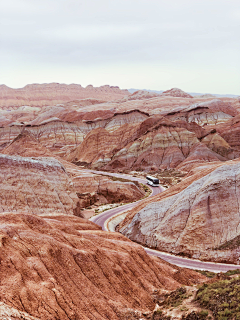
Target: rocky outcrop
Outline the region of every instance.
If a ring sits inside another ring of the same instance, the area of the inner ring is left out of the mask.
[[[169,90],[163,92],[162,95],[177,97],[192,98],[194,98],[191,95],[185,92],[180,89],[176,88],[173,88]]]
[[[181,286],[199,283],[206,279],[198,273],[173,266],[157,258],[152,257],[146,254],[143,248],[117,233],[109,233],[100,231],[98,226],[87,220],[64,215],[42,217],[26,214],[7,213],[0,216],[0,243],[1,277],[0,300],[12,314],[17,311],[22,315],[21,319],[31,320],[36,319],[57,319],[61,320],[70,319],[109,319],[114,320],[124,319],[125,313],[130,311],[134,313],[152,311],[155,307],[154,294],[168,290],[172,290]]]
[[[106,85],[99,87],[88,86],[84,89],[81,85],[75,84],[70,84],[70,85],[55,83],[50,83],[46,84],[31,84],[27,85],[23,88],[15,89],[10,88],[4,85],[0,85],[0,107],[6,109],[14,107],[25,106],[43,106],[54,105],[68,101],[79,99],[93,98],[107,101],[112,100],[120,99],[130,94],[127,90],[120,90],[119,87],[115,87]]]
[[[214,98],[217,96],[210,94],[204,94],[200,95],[194,95],[195,99],[196,97],[201,98]]]
[[[237,240],[240,236],[240,209],[238,203],[240,192],[239,178],[240,176],[240,164],[239,160],[235,160],[220,164],[214,167],[203,170],[199,173],[184,180],[171,190],[166,191],[161,195],[154,198],[150,199],[132,212],[120,226],[120,232],[129,237],[130,239],[150,247],[176,254],[181,254],[200,259],[235,263],[239,263],[240,253],[240,246]]]
[[[16,126],[0,128],[0,138],[1,148],[4,148],[22,132],[27,131],[36,141],[56,155],[73,162],[86,165],[92,168],[103,168],[110,170],[118,168],[123,169],[133,169],[148,170],[153,166],[161,169],[170,168],[175,168],[184,161],[200,160],[196,158],[196,143],[201,148],[201,161],[211,161],[233,159],[239,156],[239,151],[235,147],[233,143],[228,145],[224,138],[224,134],[216,135],[216,130],[206,126],[202,127],[194,122],[187,122],[183,116],[176,116],[176,112],[162,117],[158,115],[149,117],[148,114],[134,110],[129,112],[116,114],[108,118],[91,121],[85,121],[67,122],[50,119],[51,121],[39,125],[29,126]],[[174,121],[170,119],[174,116],[176,117]],[[187,159],[190,155],[191,159]]]
[[[212,97],[207,98],[195,97],[193,98],[182,91],[178,89],[170,90],[170,95],[167,93],[161,95],[151,92],[143,91],[139,91],[131,95],[128,91],[120,89],[116,87],[104,86],[97,88],[90,86],[83,88],[79,85],[68,85],[53,83],[51,84],[39,84],[29,85],[21,89],[11,89],[4,85],[0,86],[0,120],[3,116],[3,123],[16,123],[20,126],[23,122],[26,126],[31,123],[40,124],[44,119],[41,113],[45,113],[45,120],[56,117],[65,121],[74,121],[70,119],[81,119],[85,118],[85,114],[89,112],[88,119],[91,114],[91,120],[98,118],[97,114],[101,111],[106,114],[110,112],[116,112],[120,113],[135,109],[152,114],[159,114],[163,115],[177,107],[185,107],[191,104],[197,104],[203,102],[211,101]],[[220,98],[219,100],[232,106],[237,110],[240,110],[239,99],[225,98]],[[47,116],[46,112],[50,113],[53,106],[55,110],[51,115]]]
[[[26,129],[40,143],[44,146],[50,148],[52,152],[61,154],[65,150],[61,150],[64,146],[68,150],[74,148],[77,144],[81,143],[85,134],[84,130],[86,126],[82,127],[82,128],[73,123],[68,123],[57,120],[38,126],[31,126],[27,127],[21,126],[16,126],[6,127],[0,128],[0,151],[4,148],[20,134]]]

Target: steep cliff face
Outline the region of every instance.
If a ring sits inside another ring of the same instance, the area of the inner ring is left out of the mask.
[[[18,155],[24,157],[54,157],[50,150],[45,147],[39,143],[33,134],[32,134],[27,130],[23,130],[18,136],[1,151],[2,154],[11,155]]]
[[[206,278],[193,271],[178,268],[146,254],[143,248],[117,233],[109,233],[100,231],[98,226],[87,220],[63,215],[51,217],[42,217],[26,214],[7,213],[0,216],[0,240],[1,278],[0,297],[10,315],[15,313],[21,314],[21,319],[49,319],[70,320],[81,319],[107,319],[115,320],[123,319],[128,312],[138,313],[144,311],[152,311],[155,307],[154,294],[167,290],[172,290],[183,285],[189,285],[202,282]]]
[[[182,170],[188,172],[192,170],[192,168],[200,166],[204,164],[208,164],[212,162],[216,162],[220,163],[221,161],[225,161],[228,159],[208,148],[204,143],[200,143],[193,146],[193,147],[188,157],[183,161],[176,167],[177,169]],[[222,151],[222,148],[218,150]]]
[[[127,236],[131,239],[145,245],[169,252],[190,256],[201,259],[209,259],[215,261],[226,261],[235,263],[239,263],[240,251],[236,244],[233,246],[231,241],[240,237],[240,211],[238,201],[240,194],[240,186],[239,182],[240,172],[240,164],[239,160],[234,160],[206,169],[182,182],[176,187],[164,192],[164,194],[148,200],[145,204],[133,211],[120,226],[120,232]]]

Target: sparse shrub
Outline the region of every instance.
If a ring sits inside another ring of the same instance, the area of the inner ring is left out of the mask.
[[[163,311],[159,309],[155,311],[155,314],[157,314],[161,315],[163,312]]]
[[[188,298],[187,292],[185,287],[181,287],[172,292],[168,295],[166,297],[165,301],[162,303],[164,306],[171,307],[175,308],[182,304],[183,300],[187,298]]]
[[[201,310],[199,313],[200,316],[204,316],[204,317],[208,316],[208,311],[206,310]]]
[[[225,273],[226,276],[237,275],[235,274],[240,274],[240,269],[236,269],[234,270],[230,270]]]
[[[216,273],[210,271],[198,270],[194,270],[209,278],[212,278],[216,276]]]
[[[208,312],[207,310],[203,310],[199,312],[193,311],[186,315],[184,315],[182,316],[182,320],[193,320],[200,319],[198,320],[212,319],[212,318],[210,315],[208,318]]]
[[[225,302],[219,306],[222,308],[230,307],[228,306],[230,305],[226,302]]]
[[[176,301],[178,302],[173,303],[173,307],[176,308],[180,305],[181,305],[181,301]]]
[[[179,309],[182,311],[188,311],[188,308],[185,306],[183,306]]]
[[[239,312],[237,313],[236,314],[236,320],[240,320],[240,312]]]
[[[240,313],[240,304],[238,303],[239,299],[240,291],[240,278],[238,277],[232,279],[220,280],[210,284],[205,284],[200,287],[199,288],[196,295],[196,301],[198,301],[202,307],[206,307],[212,311],[214,316],[216,320],[221,320],[225,319],[229,320],[238,318]]]
[[[208,305],[209,301],[210,300],[209,295],[208,296],[207,294],[203,296],[202,300],[204,303],[204,304]]]
[[[227,308],[224,310],[224,315],[227,316],[231,315],[232,314],[230,310]]]

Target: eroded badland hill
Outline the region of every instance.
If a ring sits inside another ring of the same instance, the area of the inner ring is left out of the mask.
[[[198,272],[172,265],[156,257],[148,255],[140,244],[178,255],[209,261],[239,264],[240,254],[240,160],[240,98],[215,98],[210,95],[194,97],[176,88],[158,94],[153,92],[137,91],[132,94],[117,87],[103,86],[98,88],[55,84],[28,85],[21,89],[13,89],[0,85],[0,219],[0,319],[59,319],[63,320],[94,319],[197,319],[216,318],[237,319],[238,308],[222,292],[214,290],[227,285],[237,294],[238,280],[222,275],[205,285],[207,278]],[[118,226],[116,233],[103,231],[100,226],[86,219],[99,211],[99,207],[133,202],[145,199],[131,210]],[[107,172],[122,173],[142,177],[150,174],[160,178],[160,182],[167,188],[164,192],[144,199],[150,192],[139,183],[107,176]],[[209,304],[206,298],[216,294],[220,296],[221,304]],[[101,170],[106,172],[91,172],[85,169]],[[197,289],[196,284],[203,285]]]

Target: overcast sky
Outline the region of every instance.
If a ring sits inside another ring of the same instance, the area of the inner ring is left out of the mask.
[[[5,84],[11,87],[22,87],[29,83],[45,83],[49,82],[78,83],[84,86],[91,84],[95,86],[107,84],[128,88],[163,90],[177,87],[189,92],[240,94],[240,0],[97,0],[0,0],[0,84]]]

